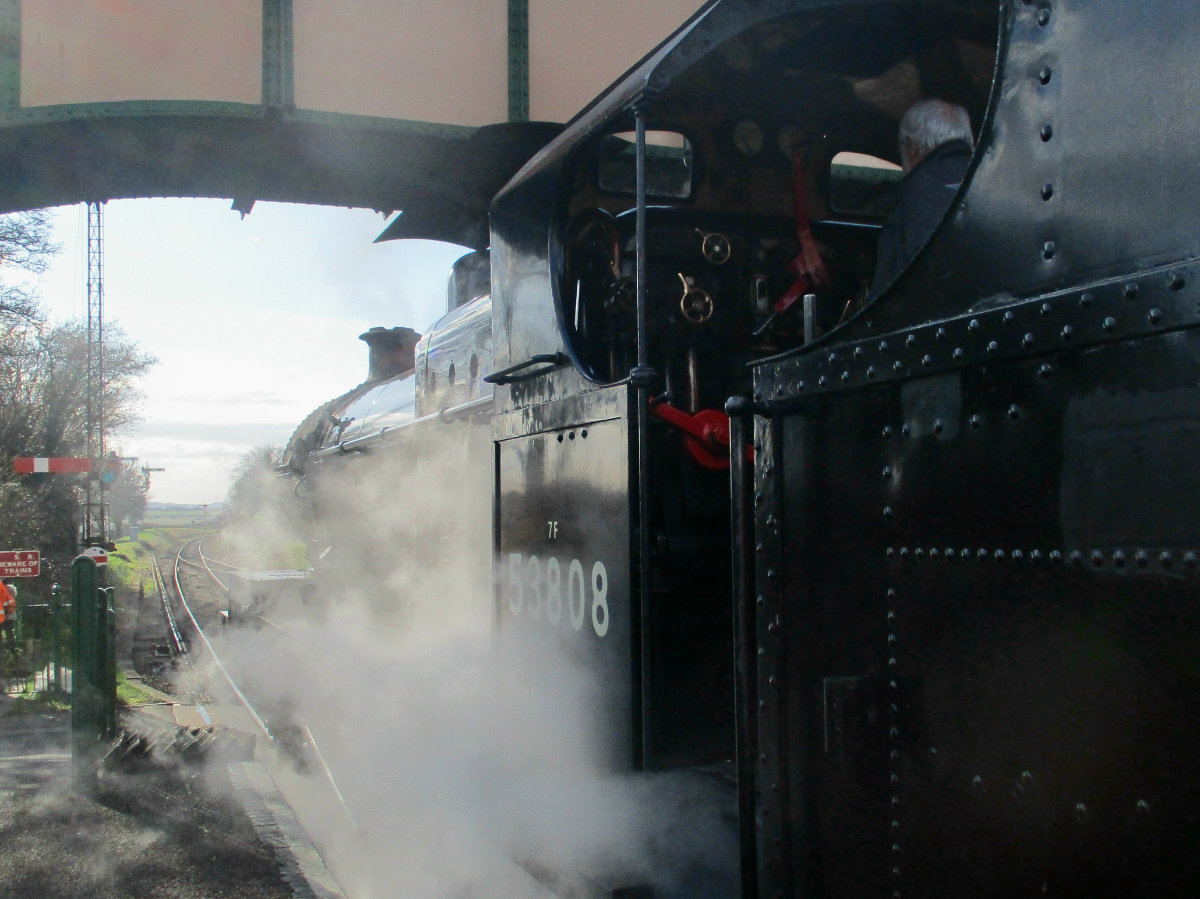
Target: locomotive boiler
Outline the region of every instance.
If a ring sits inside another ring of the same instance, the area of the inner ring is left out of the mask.
[[[1194,759],[1200,721],[1200,528],[1194,458],[1200,452],[1197,131],[1189,100],[1200,77],[1200,12],[1185,4],[1071,0],[892,2],[888,0],[714,0],[560,131],[529,124],[531,158],[495,194],[466,196],[453,210],[407,209],[383,236],[444,238],[471,248],[452,280],[450,311],[418,344],[412,372],[365,388],[306,424],[292,446],[290,466],[315,484],[335,465],[451,445],[474,484],[469,515],[489,522],[490,539],[457,549],[494,584],[488,616],[497,641],[517,653],[547,644],[594,672],[592,751],[612,771],[723,771],[739,849],[734,869],[710,880],[714,896],[1185,896],[1200,890],[1200,779]],[[973,122],[975,153],[948,213],[926,244],[883,292],[871,293],[877,236],[898,184],[897,121],[912,103],[928,96],[963,105]],[[413,399],[405,421],[370,407],[394,383]],[[815,249],[827,274],[796,291],[797,261]]]

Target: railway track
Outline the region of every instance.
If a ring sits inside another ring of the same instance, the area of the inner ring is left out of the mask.
[[[288,720],[271,728],[268,715],[257,706],[230,671],[205,631],[196,602],[190,601],[181,576],[182,569],[190,567],[201,573],[226,594],[230,588],[213,568],[226,572],[246,570],[206,556],[204,552],[204,538],[198,538],[181,546],[174,557],[172,577],[174,591],[191,632],[202,649],[204,656],[218,676],[219,688],[233,696],[232,701],[249,715],[258,737],[290,757],[302,769],[312,763],[321,773],[347,822],[353,831],[357,832],[357,824],[331,769],[322,752],[311,724],[304,721],[293,722]],[[181,638],[181,663],[189,677],[203,684],[203,679],[193,660],[191,646]],[[164,610],[172,634],[180,634],[181,630],[176,624],[164,589]],[[287,629],[259,614],[258,620],[283,634]],[[203,702],[197,702],[196,708],[208,724],[213,723]],[[193,546],[197,557],[196,561],[184,557]]]

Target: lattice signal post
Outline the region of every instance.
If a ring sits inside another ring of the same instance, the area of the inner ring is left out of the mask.
[[[101,202],[90,202],[88,206],[88,260],[87,283],[88,308],[87,329],[87,401],[86,405],[87,453],[91,459],[103,459],[105,452],[103,401],[104,384],[103,373],[103,231]],[[85,511],[83,525],[83,544],[88,547],[97,541],[104,542],[106,532],[106,504],[104,495],[108,482],[100,478],[94,495],[92,479],[87,481],[85,487]]]

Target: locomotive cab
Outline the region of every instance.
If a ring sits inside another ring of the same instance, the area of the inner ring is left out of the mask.
[[[898,177],[897,124],[911,103],[930,95],[965,105],[977,129],[983,123],[995,65],[997,11],[991,4],[947,3],[936,11],[886,3],[721,5],[710,6],[571,124],[509,184],[491,206],[497,391],[498,618],[502,630],[531,626],[528,597],[547,591],[547,559],[561,572],[577,562],[581,573],[566,597],[587,606],[604,583],[606,627],[573,628],[598,645],[574,650],[610,684],[605,716],[626,721],[624,746],[611,754],[635,766],[658,767],[712,762],[733,756],[733,685],[729,669],[731,568],[727,397],[752,392],[750,363],[809,342],[819,345],[878,301],[869,295],[878,232]],[[602,443],[623,463],[621,470],[599,469],[590,448]],[[608,577],[587,578],[593,560]],[[559,498],[567,486],[576,494],[568,506]],[[822,276],[803,280],[817,266]]]

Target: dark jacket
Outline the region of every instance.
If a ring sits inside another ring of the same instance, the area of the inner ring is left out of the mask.
[[[879,238],[876,267],[871,289],[871,297],[878,296],[909,262],[926,242],[945,215],[960,185],[972,155],[972,150],[968,142],[955,140],[945,143],[929,152],[901,181],[898,204],[883,226]]]

